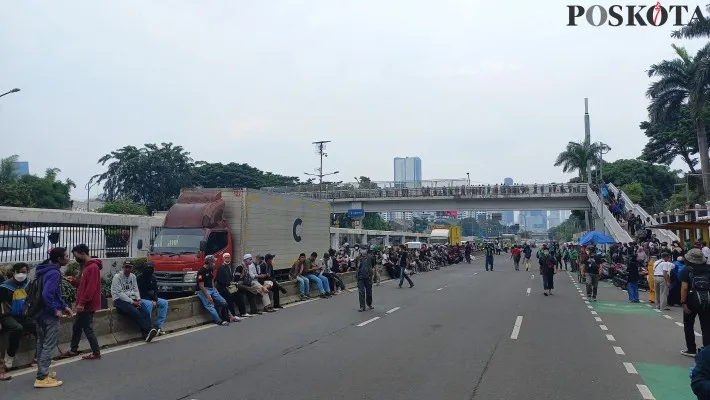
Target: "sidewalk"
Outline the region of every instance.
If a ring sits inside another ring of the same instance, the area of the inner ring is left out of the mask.
[[[670,311],[656,310],[653,304],[648,303],[648,292],[640,292],[641,303],[629,303],[626,291],[618,289],[609,282],[600,282],[597,302],[587,303],[585,285],[576,283],[576,274],[569,274],[572,282],[578,289],[581,300],[592,310],[599,328],[607,335],[607,339],[613,344],[615,352],[622,357],[627,373],[640,375],[648,390],[645,394],[643,388],[639,387],[644,399],[669,400],[692,400],[696,398],[690,388],[689,368],[694,365],[694,360],[679,353],[685,346],[682,318],[682,308],[672,306]],[[699,322],[696,322],[696,340],[701,344]]]

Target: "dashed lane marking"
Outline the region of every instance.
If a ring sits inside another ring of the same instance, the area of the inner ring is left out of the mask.
[[[524,316],[518,316],[516,319],[514,327],[511,335],[511,339],[515,340],[518,339],[519,333],[521,328],[523,317]]]
[[[609,334],[606,335],[607,340],[612,341],[616,341],[613,335]]]
[[[636,369],[633,365],[634,364],[627,362],[623,362],[624,366],[629,374],[638,374],[637,370]]]
[[[625,353],[622,348],[617,346],[613,346],[613,348],[616,354],[619,355],[625,355]]]
[[[360,327],[361,327],[366,325],[377,320],[381,318],[382,317],[374,317],[359,324],[355,326]]]
[[[396,307],[392,309],[391,309],[386,312],[388,314],[390,314],[400,309],[400,307]]]
[[[682,328],[684,327],[684,324],[680,322],[675,322],[676,325]]]
[[[531,288],[527,288],[526,291],[526,295],[529,296],[530,296],[531,292]]]
[[[599,325],[600,329],[603,331],[608,331],[608,327],[605,325]]]
[[[595,311],[591,311],[591,314],[593,315],[597,315],[599,314]]]
[[[663,317],[667,319],[671,320],[674,318],[672,317],[664,314]]]
[[[602,322],[602,319],[599,317],[594,317],[596,322]]]
[[[636,384],[638,385],[636,385],[644,400],[655,400],[655,398],[649,389],[646,385]]]

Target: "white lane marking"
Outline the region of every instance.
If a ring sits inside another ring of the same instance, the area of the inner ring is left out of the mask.
[[[624,366],[629,374],[638,374],[637,370],[635,368],[632,363],[627,362],[623,362]]]
[[[646,385],[636,384],[638,385],[636,385],[644,400],[656,400],[655,398],[649,389]]]
[[[195,332],[203,330],[218,327],[214,324],[208,324],[168,334],[155,338],[152,343],[170,339]],[[138,341],[136,342],[101,350],[101,354],[104,355],[119,351],[150,344],[143,341]],[[55,361],[51,364],[51,368],[82,361],[80,356],[68,359]],[[27,368],[22,370],[14,371],[10,374],[13,376],[20,376],[37,372],[37,367],[33,368]]]
[[[390,314],[400,309],[400,307],[396,307],[392,309],[387,311],[387,312],[385,313]]]
[[[651,308],[654,306],[651,304],[646,304],[647,307]]]
[[[599,325],[600,329],[604,331],[608,331],[608,327],[605,325]]]
[[[606,335],[607,340],[611,341],[615,341],[615,339],[613,335],[609,334]]]
[[[664,318],[672,320],[674,318],[668,315],[663,315]]]
[[[595,311],[591,311],[591,314],[593,315],[597,315],[599,314]]]
[[[476,272],[475,271],[473,275],[476,275],[478,273]]]
[[[590,303],[590,302],[586,300],[583,302],[587,305],[591,304]]]
[[[684,327],[683,323],[679,322],[675,322],[676,325],[682,328]]]
[[[589,305],[587,305],[588,310],[589,309],[593,309],[593,306]]]
[[[526,294],[528,297],[531,293],[531,288],[527,288],[526,290]]]
[[[599,317],[594,317],[596,322],[602,322],[602,319]]]
[[[320,299],[310,299],[308,300],[295,302],[285,305],[284,304],[284,308],[288,308],[297,306],[305,304],[319,300]]]
[[[662,311],[658,309],[654,309],[655,312],[661,313]]]
[[[588,301],[588,298],[582,294],[580,294],[583,300]]]
[[[515,340],[519,338],[518,337],[520,330],[523,318],[523,316],[518,316],[515,323],[514,328],[511,335],[511,339]]]
[[[435,289],[438,291],[440,291],[444,289],[443,287],[441,288]]]
[[[625,355],[625,353],[622,348],[617,346],[613,346],[613,348],[616,354],[619,355]]]
[[[374,317],[355,326],[360,327],[361,327],[366,325],[379,319],[381,318],[379,317]]]
[[[531,280],[533,280],[535,276],[534,274],[532,275],[531,276]]]

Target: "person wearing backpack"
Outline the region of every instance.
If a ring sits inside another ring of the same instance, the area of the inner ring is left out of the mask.
[[[681,354],[694,358],[697,353],[697,349],[695,341],[694,328],[696,316],[699,317],[703,342],[703,346],[710,346],[710,265],[706,264],[707,260],[700,249],[692,249],[685,254],[686,266],[681,273],[681,303],[684,311],[683,318],[683,322],[686,345],[686,349],[681,351]]]
[[[21,339],[24,333],[28,333],[34,336],[36,335],[36,325],[33,319],[26,316],[25,311],[25,304],[29,282],[27,276],[29,269],[29,265],[25,263],[17,263],[12,266],[13,277],[0,284],[0,323],[3,327],[3,331],[8,334],[9,339],[4,364],[7,369],[12,369],[16,353],[19,348]]]
[[[59,320],[62,315],[73,316],[73,312],[63,300],[61,286],[61,275],[60,268],[69,264],[69,258],[66,249],[57,247],[51,250],[49,259],[36,267],[35,278],[28,289],[27,306],[27,315],[37,319],[37,372],[34,388],[50,388],[60,386],[64,383],[56,378],[56,374],[49,371],[54,350],[57,346],[59,337]]]

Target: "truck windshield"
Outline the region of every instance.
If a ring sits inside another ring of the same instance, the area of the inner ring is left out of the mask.
[[[201,229],[180,229],[168,228],[161,231],[155,239],[153,246],[152,253],[167,254],[194,253],[198,253],[199,249],[200,241],[204,240],[204,231]]]

